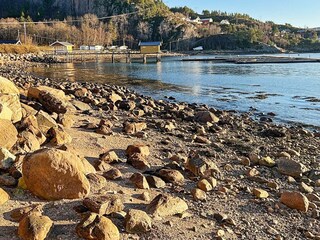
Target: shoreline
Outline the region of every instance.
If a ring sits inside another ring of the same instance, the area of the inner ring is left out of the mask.
[[[87,198],[100,197],[109,194],[122,198],[125,212],[107,215],[119,229],[122,239],[138,238],[143,239],[206,239],[219,238],[222,231],[225,238],[232,239],[244,238],[249,239],[262,239],[274,237],[280,239],[305,238],[309,233],[318,237],[320,213],[316,206],[320,205],[320,177],[317,173],[320,169],[320,132],[307,130],[300,127],[278,125],[264,121],[254,121],[246,112],[239,115],[198,104],[178,103],[174,101],[155,100],[124,87],[88,82],[60,82],[50,79],[43,79],[32,76],[22,70],[30,63],[19,62],[0,67],[0,75],[12,80],[20,90],[24,113],[23,119],[29,114],[37,116],[40,110],[48,113],[48,108],[54,112],[49,114],[61,129],[61,135],[70,136],[72,140],[65,144],[67,137],[60,139],[63,144],[52,143],[52,132],[45,133],[46,140],[40,147],[58,148],[80,155],[94,165],[106,152],[113,151],[118,155],[119,160],[108,165],[123,176],[116,180],[109,180],[99,185],[97,181],[110,170],[96,168],[95,179],[90,182],[92,189]],[[75,232],[75,226],[81,219],[81,215],[72,209],[90,212],[81,199],[56,201],[52,202],[37,198],[27,190],[23,190],[18,196],[14,193],[18,189],[16,181],[12,186],[1,186],[13,198],[0,208],[1,214],[5,214],[19,207],[26,207],[25,202],[42,205],[45,214],[53,220],[55,227],[48,237],[52,239],[79,239]],[[178,216],[171,216],[153,217],[151,231],[129,234],[123,226],[125,214],[133,208],[145,211],[159,193],[178,197],[186,203],[190,210],[179,212]],[[146,168],[140,170],[127,159],[126,147],[139,143],[149,147],[150,155],[137,160]],[[157,176],[165,181],[163,188],[153,187],[142,189],[140,185],[134,185],[131,178],[136,172],[144,176]],[[50,87],[49,92],[56,93],[57,90],[65,95],[65,100],[52,93],[52,101],[44,102],[39,99],[31,99],[27,97],[32,87],[46,86]],[[286,191],[299,193],[308,204],[306,212],[289,209],[288,205],[296,209],[300,208],[283,200]],[[15,240],[17,225],[8,218],[0,219],[3,230],[0,234],[0,238],[10,236]],[[32,151],[25,148],[11,151],[17,156],[32,155]],[[61,100],[72,108],[65,113],[57,113],[61,108]],[[70,125],[63,121],[68,115],[74,123]],[[28,130],[21,130],[19,121],[16,125],[20,134]],[[300,232],[299,227],[305,223],[305,230]]]

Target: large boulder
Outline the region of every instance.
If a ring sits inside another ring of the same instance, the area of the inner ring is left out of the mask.
[[[109,194],[104,196],[98,197],[85,198],[83,202],[84,206],[85,206],[92,212],[94,212],[100,215],[108,215],[115,212],[119,212],[123,210],[124,208],[123,202],[121,198],[118,196]]]
[[[48,130],[52,128],[52,127],[56,127],[57,125],[56,121],[47,113],[41,110],[41,111],[38,112],[36,116],[38,124],[38,126],[42,133],[45,134],[49,131]]]
[[[309,207],[309,201],[307,197],[306,196],[299,192],[292,192],[286,191],[287,192],[283,192],[281,195],[280,201],[288,207],[294,209],[301,210],[299,211],[307,212]]]
[[[65,93],[61,90],[56,89],[46,86],[39,86],[37,87],[30,87],[28,90],[28,97],[31,98],[38,99],[40,98],[40,94],[43,93],[47,92],[61,99],[65,99],[66,97]]]
[[[154,216],[164,217],[179,214],[184,212],[188,209],[188,205],[185,201],[178,197],[173,197],[169,195],[163,194],[159,194],[159,195],[155,197],[152,201],[147,207],[147,211]]]
[[[32,132],[28,131],[24,131],[20,133],[19,132],[18,139],[17,144],[16,144],[14,149],[19,152],[26,153],[35,151],[39,149],[40,149],[40,145],[41,145],[37,137]]]
[[[18,233],[19,237],[23,240],[28,240],[33,239],[42,240],[46,239],[47,236],[53,224],[53,222],[50,218],[46,216],[42,216],[40,212],[35,212],[31,211],[31,213],[27,214],[19,223]]]
[[[85,214],[81,222],[77,225],[76,230],[78,236],[84,239],[91,240],[119,240],[120,238],[120,234],[118,228],[114,225],[112,221],[106,217],[93,213],[89,213]]]
[[[15,94],[19,94],[19,90],[18,89],[14,84],[13,82],[5,78],[0,76],[0,94],[9,94],[7,93]]]
[[[304,171],[305,171],[305,167],[300,163],[294,160],[285,158],[280,158],[277,163],[278,165],[278,171],[282,174],[294,177],[301,177]]]
[[[0,119],[0,148],[5,148],[9,150],[10,150],[17,141],[17,137],[18,133],[17,130],[10,120]]]
[[[6,107],[1,107],[3,108],[7,107],[8,108],[10,109],[12,113],[11,118],[12,122],[17,122],[21,120],[22,116],[22,110],[20,102],[20,97],[18,88],[14,85],[14,83],[7,79],[6,78],[0,77],[0,104]],[[8,112],[6,109],[6,115],[8,118]],[[4,111],[5,110],[1,110],[0,113]]]
[[[65,100],[61,99],[57,96],[54,94],[47,92],[40,92],[39,97],[39,101],[48,112],[52,113],[54,112],[59,114],[61,113],[63,114],[67,112],[67,103]]]
[[[125,222],[124,223],[126,232],[131,233],[143,233],[147,232],[151,230],[152,226],[151,218],[143,211],[135,209],[130,209],[127,214],[125,218]]]
[[[32,193],[41,198],[49,200],[70,199],[84,198],[90,193],[90,184],[85,175],[93,169],[86,167],[86,164],[91,165],[88,163],[84,164],[84,160],[71,153],[56,149],[52,149],[48,148],[37,151],[27,156],[24,160],[22,168],[23,178],[27,187]]]
[[[207,122],[211,123],[215,123],[219,122],[219,118],[212,113],[213,112],[207,111],[202,111],[198,112],[195,116],[195,120],[198,122],[203,123],[207,123]]]

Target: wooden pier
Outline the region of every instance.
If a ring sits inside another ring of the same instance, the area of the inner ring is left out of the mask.
[[[119,62],[123,62],[127,63],[136,62],[146,63],[155,62],[161,62],[163,54],[142,54],[139,52],[90,52],[76,51],[69,53],[51,53],[45,54],[49,57],[53,58],[57,62],[67,63],[70,62],[74,62],[97,61],[102,61],[114,63]]]
[[[320,59],[308,58],[285,57],[267,56],[258,56],[256,57],[229,57],[223,58],[219,57],[215,58],[192,58],[182,59],[182,61],[189,62],[206,62],[223,63],[244,64],[278,64],[299,63],[320,63]]]

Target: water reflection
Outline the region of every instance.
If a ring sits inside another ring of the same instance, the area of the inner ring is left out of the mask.
[[[239,65],[222,63],[202,62],[183,62],[178,59],[165,59],[160,63],[149,64],[135,63],[128,64],[124,63],[106,63],[102,62],[92,63],[68,64],[53,65],[49,68],[33,68],[29,70],[36,74],[46,77],[74,81],[91,81],[119,85],[128,86],[143,94],[151,95],[157,98],[161,98],[165,95],[175,96],[176,100],[209,104],[219,108],[246,111],[253,107],[261,112],[273,112],[277,114],[277,118],[286,121],[296,121],[320,126],[319,117],[315,113],[319,114],[320,103],[313,99],[320,99],[320,78],[319,63],[297,64],[279,64]],[[307,98],[294,96],[306,96]]]

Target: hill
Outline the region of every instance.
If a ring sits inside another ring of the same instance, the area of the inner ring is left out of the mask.
[[[160,40],[164,42],[163,49],[178,51],[186,51],[201,45],[207,50],[228,50],[251,49],[261,50],[268,45],[275,49],[279,47],[289,50],[310,51],[320,51],[320,46],[317,29],[299,29],[289,24],[281,25],[269,21],[263,22],[255,19],[246,14],[232,13],[205,10],[200,14],[187,7],[178,7],[169,9],[162,1],[158,0],[61,0],[18,0],[14,1],[0,0],[0,18],[7,18],[0,20],[0,39],[17,38],[17,31],[24,31],[18,21],[41,21],[47,19],[53,20],[54,24],[43,25],[27,24],[28,41],[42,45],[57,40],[70,41],[78,45],[84,44],[119,45],[125,44],[132,48],[136,48],[140,40],[145,41]],[[209,23],[200,24],[190,20],[199,17],[213,20]],[[9,27],[9,32],[7,23],[2,27],[1,22],[9,22],[13,23]],[[107,16],[115,16],[108,18],[100,19]]]

